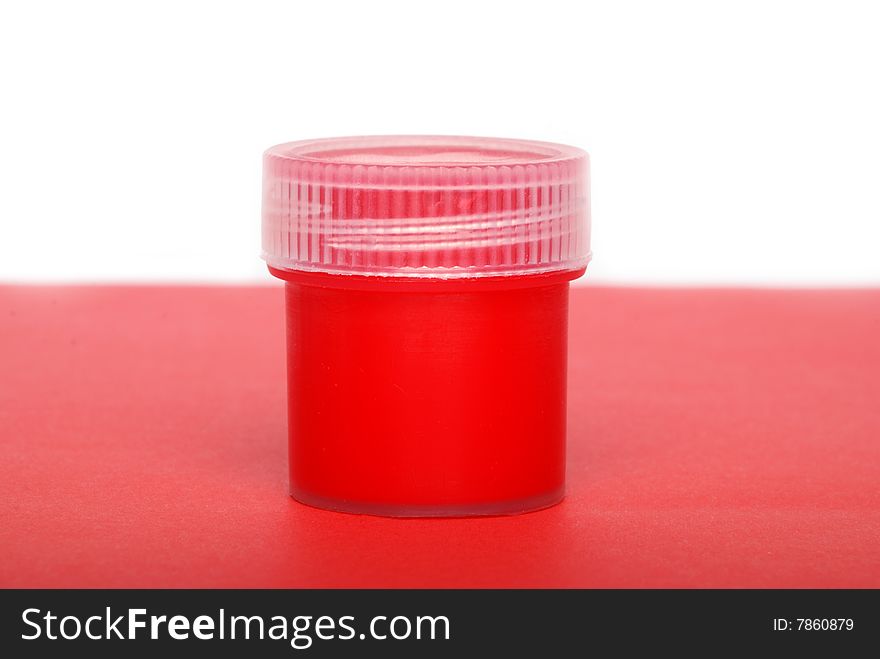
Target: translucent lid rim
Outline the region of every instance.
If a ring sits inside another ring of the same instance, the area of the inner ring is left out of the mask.
[[[264,252],[261,257],[272,270],[303,274],[324,274],[343,277],[375,277],[385,279],[428,280],[483,279],[541,276],[550,274],[570,272],[574,273],[586,271],[592,259],[592,252],[578,259],[573,259],[557,264],[536,264],[526,268],[519,264],[515,267],[463,266],[454,266],[441,269],[437,268],[400,266],[392,269],[365,271],[359,268],[343,268],[321,265],[311,266],[297,263],[292,265],[288,259],[276,258]]]
[[[317,138],[279,143],[265,150],[263,156],[290,160],[342,166],[423,167],[462,168],[500,166],[535,165],[555,163],[589,157],[587,152],[577,147],[553,142],[495,137],[459,135],[367,135]],[[442,145],[470,147],[477,145],[521,148],[523,157],[502,159],[431,161],[405,160],[378,160],[366,156],[357,159],[328,156],[319,157],[309,154],[308,150],[323,147],[336,147],[338,151],[348,145],[352,147],[387,144],[391,142],[404,146]],[[525,146],[545,153],[542,157],[525,157],[531,152],[525,151]]]

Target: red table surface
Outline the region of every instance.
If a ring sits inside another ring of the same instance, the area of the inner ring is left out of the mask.
[[[283,295],[280,287],[61,287],[7,286],[0,290],[0,587],[880,587],[880,291],[791,291],[576,288],[572,291],[570,376],[568,494],[563,504],[540,512],[508,518],[404,520],[339,514],[306,507],[287,497]]]

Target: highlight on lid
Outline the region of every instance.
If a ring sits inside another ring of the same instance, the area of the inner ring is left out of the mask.
[[[283,270],[337,274],[438,279],[522,275],[584,269],[590,258],[589,158],[586,152],[573,147],[537,141],[471,137],[431,136],[373,136],[301,141],[277,145],[264,153],[262,243],[264,258],[271,267]]]

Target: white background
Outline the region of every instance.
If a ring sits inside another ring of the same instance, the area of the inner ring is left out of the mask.
[[[260,153],[271,144],[295,139],[352,134],[431,133],[522,137],[575,144],[591,151],[593,172],[594,282],[779,285],[855,285],[880,283],[880,10],[875,3],[815,2],[456,2],[259,2],[26,2],[2,4],[0,18],[0,281],[90,281],[113,280],[268,281],[259,253]]]

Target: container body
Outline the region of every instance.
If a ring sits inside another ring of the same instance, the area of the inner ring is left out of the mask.
[[[291,495],[303,503],[340,511],[397,516],[448,516],[512,514],[553,505],[563,497],[565,461],[567,324],[569,280],[580,273],[483,280],[401,282],[388,279],[306,275],[272,271],[286,280],[286,303]]]
[[[271,146],[263,155],[262,248],[270,272],[286,281],[291,494],[302,502],[333,510],[394,516],[448,516],[514,514],[553,505],[563,497],[565,462],[567,315],[569,281],[583,274],[590,259],[589,155],[576,147],[537,141],[465,136],[346,136],[293,142]]]

